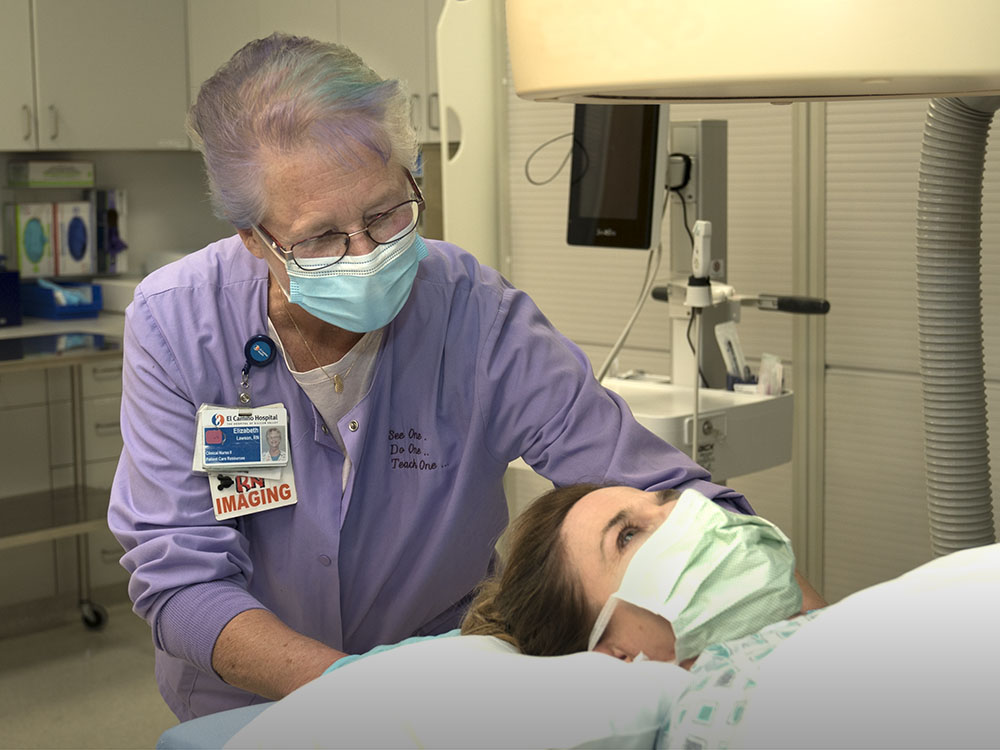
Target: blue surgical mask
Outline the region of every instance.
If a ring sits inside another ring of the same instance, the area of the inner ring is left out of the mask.
[[[395,318],[409,297],[418,264],[429,253],[424,240],[414,231],[395,241],[377,246],[372,252],[361,256],[346,256],[331,266],[331,258],[315,258],[297,261],[305,270],[290,259],[285,262],[289,280],[288,299],[316,317],[345,330],[361,333],[382,328]]]

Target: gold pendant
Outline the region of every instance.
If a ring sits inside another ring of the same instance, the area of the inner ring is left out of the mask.
[[[342,393],[344,388],[343,381],[339,374],[335,374],[333,378],[334,388],[336,393]]]

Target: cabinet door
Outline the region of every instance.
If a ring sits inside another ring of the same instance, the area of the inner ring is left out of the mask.
[[[246,0],[188,0],[187,12],[189,84],[190,88],[189,102],[193,105],[201,85],[242,46],[258,36],[258,3]]]
[[[428,46],[424,3],[411,0],[340,0],[340,29],[342,42],[362,57],[365,62],[384,78],[397,78],[406,82],[411,98],[411,120],[421,141],[427,141],[426,103],[428,94],[427,65]]]
[[[0,66],[0,151],[35,150],[35,120],[31,50],[29,0],[0,0],[0,49],[3,53],[3,62]]]
[[[188,50],[190,93],[190,103],[194,102],[201,85],[242,46],[253,39],[265,37],[276,31],[311,37],[322,41],[339,42],[337,1],[316,2],[316,0],[288,0],[278,3],[273,0],[188,0]]]
[[[187,102],[185,18],[184,0],[90,0],[86,2],[66,2],[62,0],[34,0],[35,75],[39,113],[39,148],[50,150],[85,149],[187,149],[188,143],[183,126]]]

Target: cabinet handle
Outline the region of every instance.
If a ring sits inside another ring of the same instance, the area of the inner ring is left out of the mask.
[[[428,99],[428,105],[427,120],[429,130],[437,132],[440,128],[440,123],[438,115],[438,108],[439,94],[436,92],[430,95]]]
[[[95,433],[99,434],[102,433],[120,433],[120,421],[115,421],[113,422],[95,423],[94,427]]]
[[[416,118],[419,118],[420,108],[420,94],[413,94],[411,97],[411,104],[410,117],[411,125],[415,130],[419,130],[419,124]]]
[[[92,375],[95,380],[120,378],[122,373],[122,365],[115,365],[117,366],[101,367],[96,366],[92,367]]]
[[[54,141],[58,138],[59,130],[59,124],[58,111],[55,105],[49,105],[48,109],[50,113],[51,126],[50,139]]]
[[[22,105],[22,110],[24,117],[24,123],[25,127],[23,140],[28,141],[32,138],[32,113],[31,108],[27,105]]]

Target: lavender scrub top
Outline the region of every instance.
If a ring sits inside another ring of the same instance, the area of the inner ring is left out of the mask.
[[[407,303],[385,330],[368,394],[337,424],[352,461],[346,489],[341,491],[344,457],[315,408],[281,360],[251,372],[253,405],[284,403],[288,414],[288,438],[298,504],[220,522],[214,518],[207,477],[191,473],[196,411],[202,403],[236,406],[246,340],[267,331],[267,268],[234,235],[152,273],[139,285],[126,315],[121,423],[124,446],[113,485],[108,517],[110,527],[126,551],[121,563],[131,574],[129,589],[135,612],[152,626],[158,685],[169,707],[183,720],[264,700],[223,682],[211,668],[212,648],[221,630],[235,615],[252,608],[266,608],[295,631],[352,654],[412,636],[441,633],[457,626],[472,589],[487,572],[496,540],[508,520],[502,478],[508,463],[519,457],[557,485],[586,481],[619,482],[642,488],[692,487],[736,510],[753,512],[742,495],[710,483],[707,471],[636,423],[622,399],[597,384],[587,357],[549,323],[528,296],[454,245],[430,240]]]

